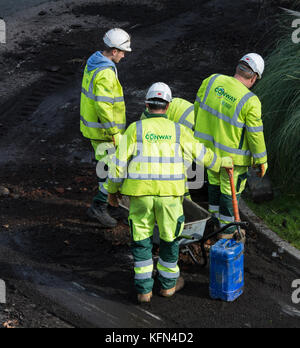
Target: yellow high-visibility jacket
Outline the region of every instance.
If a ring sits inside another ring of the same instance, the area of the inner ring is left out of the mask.
[[[261,103],[256,95],[250,92],[248,88],[235,78],[225,75],[215,74],[204,80],[199,89],[195,103],[195,130],[194,134],[197,139],[207,147],[214,151],[218,156],[231,156],[235,165],[244,166],[250,166],[253,158],[254,164],[261,164],[267,162],[267,155],[263,131],[263,125],[261,117]]]
[[[174,122],[179,123],[191,129],[192,130],[194,130],[195,119],[194,112],[194,105],[188,101],[182,98],[173,98],[166,113],[169,119]]]
[[[89,71],[86,65],[85,69],[82,84],[80,112],[80,129],[84,137],[98,141],[105,141],[109,142],[113,141],[113,136],[119,133],[123,134],[125,132],[126,124],[126,114],[123,90],[121,85],[118,79],[116,70],[112,67],[103,67],[90,71]]]
[[[193,133],[188,128],[167,119],[166,114],[147,114],[147,118],[137,122],[132,123],[128,128],[122,138],[116,153],[115,162],[115,166],[110,167],[108,186],[108,192],[115,193],[119,190],[121,185],[121,193],[126,195],[133,196],[155,195],[160,196],[183,196],[185,193],[185,171],[184,160],[188,159],[191,162],[194,158],[197,164],[203,164],[213,171],[219,172],[221,163],[221,158],[201,144],[193,137]]]

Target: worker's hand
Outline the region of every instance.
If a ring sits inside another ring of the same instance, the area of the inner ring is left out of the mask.
[[[258,165],[259,171],[257,172],[257,176],[261,178],[263,178],[267,170],[268,166],[267,161],[266,163]]]
[[[119,192],[116,193],[118,200],[122,200],[122,194]]]
[[[230,157],[221,157],[221,167],[226,168],[233,168],[234,164],[233,163],[233,159]]]
[[[109,205],[113,206],[114,207],[118,207],[119,205],[118,198],[119,194],[118,193],[110,194],[109,192],[108,197],[108,201]]]
[[[113,135],[113,140],[115,148],[116,147],[118,147],[122,137],[121,133],[120,133]]]

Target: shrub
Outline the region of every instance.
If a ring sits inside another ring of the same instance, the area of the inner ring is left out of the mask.
[[[269,167],[269,173],[276,184],[284,186],[288,184],[290,188],[300,188],[300,44],[295,44],[292,40],[292,32],[291,23],[294,17],[289,16],[289,21],[284,16],[284,23],[289,23],[289,26],[285,28],[283,35],[278,41],[275,48],[266,59],[266,69],[262,79],[253,90],[260,97],[262,104],[263,112],[264,132],[267,146]]]

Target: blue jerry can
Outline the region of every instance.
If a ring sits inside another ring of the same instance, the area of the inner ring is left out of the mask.
[[[228,302],[233,301],[243,293],[244,281],[244,244],[237,242],[233,239],[228,240],[222,239],[210,248],[210,285],[209,289],[211,298],[216,299],[220,299]]]

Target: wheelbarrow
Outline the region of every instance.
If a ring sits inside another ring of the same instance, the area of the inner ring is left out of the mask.
[[[204,246],[206,241],[229,228],[234,226],[246,228],[249,223],[237,221],[228,224],[217,231],[208,232],[209,228],[207,228],[209,224],[212,224],[212,215],[207,210],[190,200],[184,198],[183,204],[183,208],[186,221],[182,233],[179,237],[179,249],[181,253],[188,253],[195,263],[204,267],[208,264],[208,258]],[[194,243],[200,245],[203,257],[203,263],[200,263],[196,258],[193,252],[189,246]],[[156,225],[153,232],[153,244],[159,245],[160,240],[158,227]],[[129,210],[129,198],[123,195],[120,205],[123,209]]]

